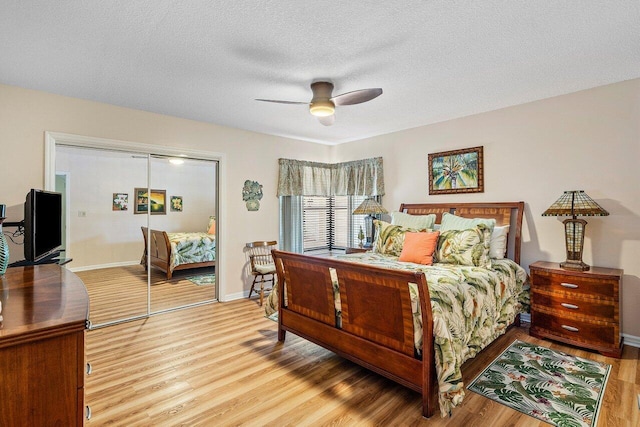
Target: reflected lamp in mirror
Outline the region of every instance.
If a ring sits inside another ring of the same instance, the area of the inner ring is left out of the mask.
[[[600,206],[582,190],[574,190],[572,191],[564,191],[561,197],[548,208],[541,216],[569,216],[572,217],[563,221],[565,227],[566,261],[559,264],[561,268],[584,271],[591,267],[582,261],[585,230],[587,222],[576,217],[581,216],[607,216],[610,214]]]
[[[374,215],[385,214],[389,212],[373,198],[366,198],[353,212],[354,215],[367,215],[365,218],[365,230],[366,242],[364,245],[365,248],[371,248],[373,243],[375,231],[373,223]]]

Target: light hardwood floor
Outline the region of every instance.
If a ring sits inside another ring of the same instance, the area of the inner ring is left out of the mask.
[[[241,300],[225,303],[216,303],[154,316],[150,318],[89,331],[87,335],[87,359],[94,367],[86,382],[86,403],[92,407],[93,416],[86,426],[116,425],[121,426],[218,426],[237,425],[260,426],[342,425],[455,426],[549,426],[532,418],[468,391],[463,405],[455,409],[451,417],[443,418],[438,414],[428,420],[421,418],[421,400],[418,394],[368,371],[292,334],[288,334],[285,344],[277,343],[277,325],[264,317],[255,300]],[[466,382],[471,379],[516,338],[614,365],[606,391],[599,427],[636,427],[640,425],[636,394],[640,392],[639,349],[626,346],[620,360],[529,337],[526,328],[512,328],[475,359],[465,365],[464,374]]]

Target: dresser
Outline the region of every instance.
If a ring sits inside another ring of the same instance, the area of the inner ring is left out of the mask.
[[[587,271],[577,271],[560,268],[558,263],[539,261],[530,266],[531,292],[531,321],[530,334],[535,337],[551,339],[597,351],[604,355],[620,358],[622,349],[620,299],[623,270],[610,268],[594,267]]]
[[[3,320],[0,324],[0,426],[82,426],[84,421],[85,329],[89,306],[87,291],[82,281],[75,274],[56,264],[9,268],[0,279],[1,284],[0,293]]]

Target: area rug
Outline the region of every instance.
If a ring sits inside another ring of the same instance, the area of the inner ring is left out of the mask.
[[[205,274],[201,275],[189,277],[185,278],[190,281],[199,286],[204,286],[215,285],[215,274]]]
[[[545,422],[560,427],[596,426],[606,384],[610,373],[611,365],[588,360],[516,340],[481,373],[467,388],[488,398]]]

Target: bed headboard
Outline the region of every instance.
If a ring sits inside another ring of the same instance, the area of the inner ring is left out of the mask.
[[[524,208],[524,202],[498,202],[492,203],[488,202],[472,203],[418,203],[414,204],[406,203],[401,203],[399,211],[409,214],[418,215],[436,214],[436,223],[440,224],[443,212],[447,212],[466,218],[495,218],[498,226],[509,225],[509,236],[507,256],[519,264],[520,262],[521,244],[522,236],[521,237]]]

